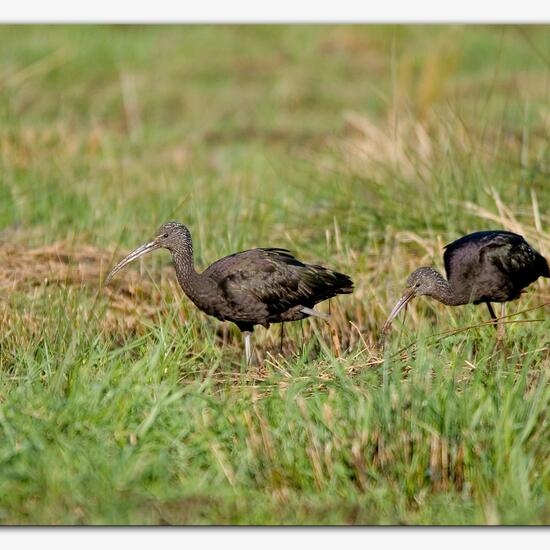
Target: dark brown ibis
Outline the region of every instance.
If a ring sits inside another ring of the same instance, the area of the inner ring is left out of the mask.
[[[413,272],[408,278],[406,291],[391,312],[382,329],[384,333],[388,330],[392,321],[411,299],[417,296],[424,295],[432,297],[446,305],[457,305],[486,303],[493,322],[497,326],[497,319],[491,303],[502,302],[502,318],[504,314],[505,302],[517,299],[525,288],[540,277],[550,277],[550,270],[546,259],[526,242],[522,236],[508,231],[494,230],[471,233],[445,246],[444,262],[447,279],[432,267],[421,267]],[[502,325],[496,337],[501,338],[504,325]]]
[[[118,271],[134,260],[159,248],[165,248],[171,252],[178,280],[184,292],[200,310],[223,321],[232,321],[244,333],[246,362],[249,363],[251,356],[251,335],[256,324],[268,328],[271,323],[301,320],[310,316],[326,317],[328,316],[313,309],[316,304],[340,294],[353,292],[353,282],[347,275],[316,265],[304,264],[291,255],[288,250],[277,248],[257,248],[236,253],[220,259],[199,274],[194,268],[192,238],[187,226],[177,222],[168,222],[162,226],[153,240],[137,248],[116,265],[105,279],[107,284]]]

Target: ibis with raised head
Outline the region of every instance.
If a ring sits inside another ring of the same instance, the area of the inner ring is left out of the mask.
[[[169,222],[161,226],[155,238],[131,252],[113,268],[106,278],[106,284],[126,265],[140,257],[157,249],[166,248],[172,255],[178,281],[187,297],[202,311],[221,320],[234,322],[244,335],[246,362],[251,362],[251,336],[255,325],[261,325],[267,328],[272,323],[301,320],[310,316],[328,317],[313,308],[316,304],[340,294],[353,292],[353,282],[349,276],[318,265],[305,264],[298,260],[286,249],[274,248],[256,248],[236,253],[219,259],[201,273],[196,271],[193,259],[193,246],[190,231],[185,225],[177,222]]]

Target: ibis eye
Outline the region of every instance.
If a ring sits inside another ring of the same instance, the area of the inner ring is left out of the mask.
[[[168,236],[168,233],[164,233],[166,234],[163,234],[163,238],[168,238],[169,234]]]

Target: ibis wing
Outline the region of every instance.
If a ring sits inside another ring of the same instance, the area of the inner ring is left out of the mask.
[[[301,304],[307,296],[307,292],[301,283],[301,272],[306,266],[294,258],[287,250],[279,249],[254,249],[233,256],[221,265],[216,266],[215,272],[208,274],[216,276],[219,287],[229,301],[238,304],[256,303],[264,306],[266,311],[271,314],[284,311],[294,306]]]
[[[484,291],[491,291],[493,295],[511,296],[518,295],[521,290],[533,282],[547,271],[548,267],[544,258],[525,241],[523,237],[514,233],[503,231],[488,231],[470,234],[446,246],[444,261],[448,280],[469,281],[471,285],[479,290],[481,300]]]
[[[342,292],[351,292],[352,282],[348,277],[319,266],[304,264],[295,258],[285,249],[261,248],[238,253],[220,260],[208,268],[205,273],[215,280],[228,301],[235,304],[235,309],[257,308],[261,306],[268,315],[280,313],[298,305],[311,306],[320,301]]]
[[[480,251],[480,262],[487,262],[491,264],[508,277],[518,291],[527,286],[545,274],[548,269],[548,266],[545,259],[524,240],[522,236],[515,235],[515,238],[504,235],[499,235],[484,246]]]
[[[237,252],[219,259],[213,263],[206,269],[204,273],[217,282],[223,279],[227,274],[257,262],[264,254],[275,256],[288,257],[294,259],[289,250],[280,248],[258,248]]]
[[[521,236],[511,232],[494,230],[492,231],[481,231],[472,233],[462,237],[445,246],[444,263],[447,279],[450,280],[455,272],[463,269],[465,263],[470,264],[472,268],[480,263],[482,259],[482,252],[486,247],[501,248],[513,243],[525,242]]]

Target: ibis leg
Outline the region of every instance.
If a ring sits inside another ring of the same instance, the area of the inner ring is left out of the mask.
[[[490,302],[486,302],[491,318],[493,322],[493,326],[494,325],[496,329],[498,325],[498,320],[493,308]]]
[[[251,341],[252,337],[252,333],[248,331],[244,332],[243,333],[244,338],[245,352],[246,364],[249,365],[251,361],[252,351]]]
[[[501,342],[504,340],[505,334],[505,323],[504,318],[506,314],[506,304],[503,302],[501,305],[501,313],[500,318],[497,323],[498,324],[497,333],[497,341]]]
[[[281,323],[280,340],[280,353],[282,356],[283,351],[284,337],[284,322]]]

